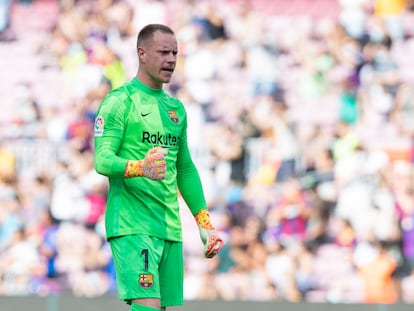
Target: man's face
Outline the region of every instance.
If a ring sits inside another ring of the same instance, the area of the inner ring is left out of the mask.
[[[138,53],[140,60],[140,66],[143,66],[140,70],[142,82],[153,88],[161,88],[163,83],[169,83],[172,77],[173,72],[175,68],[177,57],[177,42],[175,36],[171,34],[160,32],[162,31],[156,31],[153,35],[153,39],[142,47],[138,49]]]

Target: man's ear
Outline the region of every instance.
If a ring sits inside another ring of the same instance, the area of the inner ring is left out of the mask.
[[[139,47],[137,49],[137,54],[140,60],[143,61],[144,55],[145,57],[145,52],[143,48]]]

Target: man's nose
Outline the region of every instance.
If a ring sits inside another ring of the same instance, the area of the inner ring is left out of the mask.
[[[168,62],[176,62],[177,56],[173,53],[169,53],[167,59]]]

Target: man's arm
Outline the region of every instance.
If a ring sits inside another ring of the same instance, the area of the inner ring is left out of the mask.
[[[185,136],[183,140],[185,143],[180,146],[180,150],[177,162],[177,179],[178,187],[183,198],[194,217],[199,230],[201,240],[204,245],[204,256],[208,258],[212,258],[220,251],[223,246],[224,242],[218,235],[213,225],[212,225],[205,198],[200,177],[197,169],[192,160],[186,141]]]
[[[108,96],[104,101],[100,107],[95,122],[95,151],[94,164],[96,171],[100,174],[110,177],[123,177],[127,178],[138,177],[145,177],[155,180],[161,180],[165,178],[166,168],[165,156],[167,152],[165,148],[157,147],[153,148],[148,151],[144,159],[134,159],[130,160],[121,158],[117,154],[124,135],[124,127],[126,116],[128,112],[128,107],[124,106],[126,101],[121,101],[115,96]]]
[[[126,168],[128,160],[117,156],[117,153],[122,142],[124,131],[124,125],[125,115],[127,108],[123,102],[114,94],[106,97],[99,107],[95,121],[94,146],[95,144],[94,163],[96,171],[100,174],[110,177],[122,177]]]
[[[180,140],[183,142],[180,146],[180,152],[178,153],[177,164],[177,181],[178,187],[183,198],[190,210],[193,215],[196,215],[199,211],[203,209],[207,209],[207,206],[204,194],[200,177],[197,169],[192,160],[186,141],[186,137],[184,137]]]

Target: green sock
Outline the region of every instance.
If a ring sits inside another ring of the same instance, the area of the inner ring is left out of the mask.
[[[160,309],[147,306],[146,306],[139,304],[135,303],[131,303],[131,306],[130,311],[153,311],[158,310],[156,311],[160,310]]]

